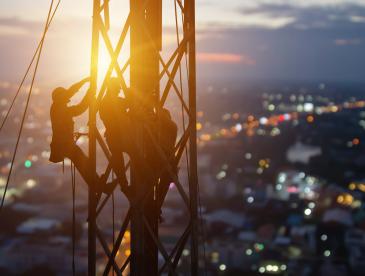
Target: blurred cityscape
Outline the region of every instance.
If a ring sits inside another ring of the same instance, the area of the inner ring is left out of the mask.
[[[203,85],[198,92],[198,155],[200,190],[201,243],[200,247],[202,275],[364,275],[365,263],[365,92],[361,84],[325,83],[275,83],[243,85],[239,88],[225,87],[218,85]],[[72,275],[72,195],[70,165],[67,161],[63,166],[49,163],[49,145],[51,132],[49,117],[49,90],[36,89],[28,115],[20,149],[1,218],[0,239],[0,275]],[[160,236],[166,247],[171,249],[187,221],[187,212],[175,187],[172,183],[162,215]],[[87,267],[87,187],[78,176],[76,191],[76,269],[79,275],[85,275]],[[21,114],[14,113],[0,141],[0,193],[4,191],[13,148]],[[118,191],[115,195],[115,206],[108,205],[98,223],[111,244],[127,210],[127,201]],[[11,83],[0,83],[0,109],[4,117],[15,88]],[[122,261],[130,255],[128,233],[117,256]],[[185,248],[180,266],[181,275],[187,274],[184,263],[189,261],[189,250]],[[184,161],[182,161],[180,177],[184,185]],[[171,106],[176,119],[181,110]],[[99,259],[105,258],[100,247]],[[85,142],[83,136],[78,143],[82,146]]]

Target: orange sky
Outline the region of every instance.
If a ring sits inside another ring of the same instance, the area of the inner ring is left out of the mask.
[[[245,0],[197,0],[197,41],[199,76],[214,79],[227,76],[240,80],[244,77],[248,79],[291,79],[295,78],[310,79],[337,79],[341,78],[364,79],[363,60],[363,46],[365,42],[365,0]],[[38,84],[60,85],[81,78],[89,73],[90,59],[90,45],[92,1],[78,0],[61,0],[61,5],[47,37],[37,80]],[[50,0],[13,0],[0,2],[0,81],[18,82],[26,68],[41,35]],[[125,16],[128,11],[128,0],[111,0],[111,36],[115,38],[120,31]],[[164,24],[166,28],[164,34],[165,50],[170,50],[176,46],[173,32],[174,20],[173,1],[164,1]],[[122,50],[124,56],[128,56],[128,47]],[[104,57],[100,64],[106,66],[107,62]]]

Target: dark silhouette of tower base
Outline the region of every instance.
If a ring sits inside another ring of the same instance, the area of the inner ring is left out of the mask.
[[[89,112],[89,155],[91,162],[90,171],[96,171],[97,153],[97,145],[101,148],[109,162],[102,179],[105,183],[114,169],[111,162],[111,155],[102,135],[97,128],[97,120],[98,104],[105,93],[106,85],[113,72],[119,77],[123,92],[130,101],[130,116],[134,127],[125,134],[132,137],[135,144],[135,150],[126,169],[129,173],[130,191],[127,196],[130,204],[127,214],[112,247],[106,242],[102,229],[98,228],[97,220],[98,216],[110,198],[110,195],[101,195],[101,188],[103,184],[94,179],[89,189],[88,246],[88,257],[89,275],[96,275],[96,256],[97,246],[102,246],[106,256],[106,261],[103,275],[109,275],[112,270],[119,276],[128,268],[132,276],[151,276],[164,274],[177,275],[177,267],[184,248],[190,243],[190,275],[198,275],[198,225],[197,200],[198,194],[196,128],[196,75],[195,44],[195,0],[176,0],[174,9],[164,17],[173,17],[180,13],[182,20],[181,28],[176,27],[177,37],[177,46],[169,55],[167,60],[163,47],[162,0],[131,0],[125,3],[130,10],[124,24],[117,44],[114,47],[108,34],[109,24],[109,2],[114,0],[93,0],[93,6],[91,73],[91,88],[94,93]],[[159,218],[170,180],[177,189],[189,214],[189,222],[172,250],[167,251],[159,237]],[[180,129],[173,156],[167,156],[157,119],[163,110],[170,94],[174,95],[182,107],[181,111],[187,125],[179,123]],[[110,64],[102,83],[98,84],[99,71],[98,66],[99,50],[102,42],[110,55]],[[130,229],[131,237],[130,254],[121,265],[116,258],[127,229]],[[188,183],[180,183],[177,168],[186,151]],[[119,57],[126,40],[130,43],[129,58],[125,64],[119,65]],[[186,66],[186,78],[181,77],[182,65]],[[129,72],[129,82],[125,77],[125,72]],[[158,258],[159,253],[164,258],[162,263]],[[177,84],[179,73],[181,84]],[[183,88],[189,92],[184,96]]]

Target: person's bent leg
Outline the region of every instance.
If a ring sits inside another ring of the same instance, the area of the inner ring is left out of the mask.
[[[113,170],[115,173],[117,177],[120,184],[122,190],[124,191],[124,190],[128,185],[128,183],[126,175],[126,171],[123,153],[113,153],[111,157],[111,163]]]
[[[118,141],[114,141],[110,139],[107,139],[107,143],[111,153],[111,165],[113,170],[117,177],[122,192],[127,193],[128,183],[128,181],[126,175],[126,169],[124,159],[123,151],[119,144],[118,145]]]
[[[74,145],[68,149],[67,152],[66,157],[70,159],[72,161],[82,177],[89,187],[95,178],[98,183],[100,178],[96,172],[91,172],[90,169],[90,163],[89,159],[84,153],[77,145]]]

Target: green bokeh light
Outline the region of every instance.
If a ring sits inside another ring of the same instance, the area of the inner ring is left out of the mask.
[[[32,166],[32,162],[30,160],[26,160],[24,163],[24,165],[26,168],[30,168]]]
[[[254,247],[257,252],[264,250],[265,246],[264,248],[264,244],[260,243],[256,243],[255,242]]]

